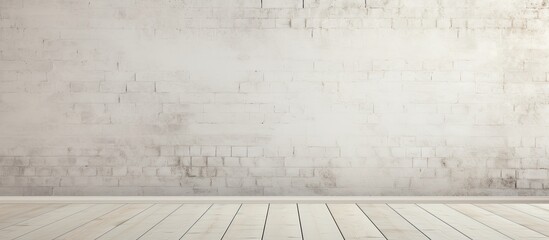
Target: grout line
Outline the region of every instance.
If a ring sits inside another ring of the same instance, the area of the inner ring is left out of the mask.
[[[301,235],[301,239],[303,240],[304,239],[302,226],[300,214],[299,208],[299,204],[296,203],[297,212],[298,216],[299,223]]]
[[[449,226],[463,235],[468,238],[472,240],[473,239],[461,231],[459,230],[455,227],[451,225],[437,216],[420,206],[421,205],[415,204],[415,205],[424,211],[431,215],[445,224]]]
[[[415,228],[426,237],[430,240],[432,239],[428,236],[422,231],[412,223],[406,218],[403,216],[392,207],[388,204],[384,204],[391,209],[396,213],[403,219],[406,221]]]
[[[231,226],[234,220],[237,215],[243,204],[240,204],[239,208],[238,208],[233,217],[228,225],[221,238],[221,240],[223,239],[226,234],[228,230]]]
[[[145,211],[149,209],[155,205],[157,204],[153,204],[150,206],[145,208],[136,214],[129,218],[125,220],[108,230],[97,237],[94,239],[98,239],[100,238],[109,232],[122,225],[128,221],[139,215]]]
[[[325,205],[333,220],[336,225],[336,226],[338,229],[343,239],[344,240],[345,240],[345,237],[342,232],[339,226],[339,225],[335,219],[335,218],[332,213],[328,205],[328,204],[325,203],[324,205]]]
[[[181,205],[168,214],[163,218],[159,221],[146,231],[137,238],[138,239],[140,239],[142,237],[151,230],[155,227],[162,222],[176,211],[182,207],[183,205],[184,204],[179,204]]]
[[[214,204],[211,204],[201,216],[187,229],[179,239],[182,239],[194,226],[209,210]]]
[[[358,209],[362,212],[376,228],[382,235],[385,239],[388,239],[385,235],[374,222],[364,211],[358,204],[355,204]]]
[[[267,221],[270,207],[270,203],[269,202],[267,209],[265,218],[263,230],[261,238],[261,240],[263,240],[265,232]]]

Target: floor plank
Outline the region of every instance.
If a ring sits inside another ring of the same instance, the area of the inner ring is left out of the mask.
[[[530,204],[536,207],[541,208],[541,209],[549,211],[549,204]]]
[[[125,222],[148,208],[152,206],[152,204],[127,204],[107,214],[93,220],[55,239],[64,240],[71,240],[75,239],[82,240],[90,240],[95,239],[119,225],[123,224]]]
[[[271,204],[269,208],[269,212],[266,223],[264,235],[264,240],[269,240],[298,239],[302,239],[301,228],[296,204]]]
[[[343,237],[326,205],[324,204],[298,204],[299,208],[299,215],[301,218],[301,223],[303,234],[303,239],[334,240],[340,239],[343,240]]]
[[[174,211],[182,205],[178,204],[157,204],[153,206],[140,213],[136,216],[127,221],[113,229],[105,233],[105,234],[98,238],[103,240],[107,239],[122,240],[133,240],[137,239],[148,231]]]
[[[549,237],[549,222],[543,220],[527,214],[509,207],[503,205],[497,204],[478,204],[477,206],[489,211],[494,214],[498,215],[523,226],[542,234]]]
[[[21,205],[33,205],[31,204],[13,204],[3,203],[1,204],[0,205],[0,211],[4,212],[5,210],[13,208],[14,206]]]
[[[387,205],[385,204],[359,204],[359,206],[362,210],[380,230],[384,234],[387,239],[394,239],[423,240],[429,239],[421,232]]]
[[[0,216],[0,221],[4,221],[5,220],[34,209],[41,208],[45,206],[47,204],[1,204],[0,207],[0,212],[2,213]]]
[[[18,212],[25,211],[32,208],[39,206],[43,206],[47,204],[39,203],[12,203],[8,204],[4,203],[5,204],[0,204],[0,211],[3,213],[8,214],[11,212],[17,211]]]
[[[7,227],[18,223],[38,216],[62,207],[67,205],[65,204],[26,204],[30,206],[23,211],[19,211],[8,215],[6,210],[0,210],[1,214],[0,215],[0,230]]]
[[[526,204],[504,204],[505,206],[510,207],[517,210],[549,222],[549,211],[546,210],[532,205]]]
[[[189,230],[181,239],[186,240],[216,239],[221,239],[237,213],[241,205],[239,204],[214,204]]]
[[[359,208],[356,204],[328,204],[328,207],[344,237],[347,240],[370,239],[375,240],[386,239],[382,234],[370,220]]]
[[[13,239],[35,230],[47,225],[53,223],[71,215],[72,215],[91,207],[95,205],[91,204],[70,204],[65,206],[46,213],[0,230],[1,239]]]
[[[414,204],[390,204],[389,206],[392,208],[426,235],[433,240],[443,240],[447,239],[458,240],[465,240],[469,239],[469,238],[424,210]]]
[[[447,205],[454,209],[484,224],[513,239],[529,240],[542,239],[546,237],[536,232],[515,223],[492,213],[476,206],[468,204],[451,204]]]
[[[228,229],[223,239],[224,240],[256,239],[261,239],[263,232],[267,215],[268,208],[268,204],[243,204],[241,208],[231,224]]]
[[[437,217],[446,223],[452,226],[456,229],[463,233],[467,236],[472,239],[484,240],[485,239],[510,239],[510,238],[483,224],[443,204],[420,204],[419,206]]]
[[[98,204],[91,207],[72,215],[62,219],[58,221],[48,225],[17,238],[19,240],[25,240],[48,239],[53,239],[70,231],[93,220],[94,219],[106,214],[122,206],[122,204]]]
[[[153,228],[140,238],[140,240],[151,240],[174,239],[180,239],[202,216],[212,205],[210,204],[183,204],[182,206]]]

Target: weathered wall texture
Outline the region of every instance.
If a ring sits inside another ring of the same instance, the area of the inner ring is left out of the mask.
[[[407,195],[490,195],[549,194],[549,0],[177,0],[0,0],[0,195]]]

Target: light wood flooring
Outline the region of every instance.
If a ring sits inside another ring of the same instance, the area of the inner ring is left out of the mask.
[[[200,239],[206,240],[225,239],[229,240],[254,239],[278,240],[287,239],[335,240],[342,239],[466,239],[493,240],[506,239],[531,240],[549,239],[549,204],[416,204],[338,204],[307,203],[301,204],[282,203],[262,204],[247,203],[241,204],[222,203],[203,204],[149,203],[76,203],[72,204],[60,203],[20,203],[16,204],[0,204],[0,239],[22,239],[35,240],[58,239],[113,239],[117,240],[132,239],[160,240],[165,239]]]

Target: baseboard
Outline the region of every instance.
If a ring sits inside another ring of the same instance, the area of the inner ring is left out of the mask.
[[[549,196],[0,196],[0,203],[545,203],[549,204]]]

